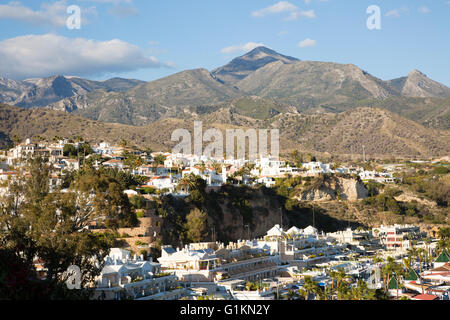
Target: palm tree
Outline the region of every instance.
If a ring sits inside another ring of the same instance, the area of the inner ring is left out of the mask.
[[[337,296],[338,300],[350,300],[352,296],[351,292],[350,291],[348,286],[346,285],[342,285],[337,288]]]
[[[128,144],[127,140],[123,139],[122,139],[120,143],[120,146],[123,148],[125,148]]]
[[[307,275],[304,279],[304,283],[303,287],[306,292],[306,296],[305,294],[306,299],[307,301],[310,293],[315,293],[317,288],[317,283],[314,281],[313,281],[312,277],[308,276]]]
[[[347,278],[347,275],[344,269],[343,268],[339,268],[336,274],[337,284],[337,288],[339,288],[342,281]]]
[[[387,263],[382,269],[382,271],[384,279],[384,286],[386,292],[387,290],[387,285],[389,284],[391,275],[394,271],[394,265],[395,261],[394,258],[390,257],[387,258]]]
[[[197,185],[197,177],[193,174],[192,173],[183,177],[180,181],[178,185],[179,187],[182,186],[186,187],[188,191],[191,191],[196,189]]]
[[[422,270],[422,260],[424,256],[426,253],[425,249],[421,248],[419,248],[417,249],[419,260],[419,269],[421,273]]]
[[[299,289],[297,293],[299,295],[304,297],[306,301],[307,299],[308,301],[308,297],[309,293],[306,290],[302,288],[303,289]]]
[[[408,258],[404,258],[402,261],[405,268],[409,270],[410,268],[411,270],[412,261],[410,257],[406,257]]]
[[[219,174],[220,173],[222,173],[222,165],[218,162],[214,160],[211,165],[211,166],[215,171],[215,172]]]
[[[424,240],[426,247],[426,259],[427,263],[429,262],[430,250],[429,245],[430,245],[432,241],[431,238],[427,238]]]
[[[450,248],[450,227],[445,228],[441,229],[438,232],[439,239],[440,239],[438,243],[438,247],[440,251],[447,250],[447,252]]]
[[[334,289],[334,284],[337,279],[338,275],[337,277],[337,272],[333,270],[332,269],[329,273],[331,280],[331,290],[333,294],[335,287]]]
[[[400,278],[403,274],[403,270],[402,265],[396,262],[394,258],[388,256],[387,263],[382,269],[382,271],[384,275],[385,283],[385,291],[387,291],[387,287],[390,282],[392,278],[391,277],[393,274],[396,278],[397,296],[398,299],[399,280]]]
[[[378,264],[384,262],[383,258],[379,256],[376,256],[373,258],[374,264]]]
[[[204,161],[202,161],[196,165],[200,168],[200,169],[202,173],[206,170],[206,165]]]
[[[375,298],[375,290],[373,290],[369,289],[366,282],[360,279],[359,278],[357,287],[358,291],[358,294],[361,299],[359,300],[374,300]]]
[[[418,249],[413,246],[409,249],[407,249],[407,253],[408,257],[411,261],[416,261],[416,259],[418,255]]]

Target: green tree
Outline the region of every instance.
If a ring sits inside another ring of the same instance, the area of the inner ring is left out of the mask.
[[[159,154],[153,159],[154,161],[154,165],[163,165],[166,159],[166,158],[163,154]]]
[[[450,248],[450,227],[445,227],[447,228],[443,228],[438,231],[439,242],[438,243],[439,250],[447,250],[447,252]]]
[[[134,154],[127,151],[125,151],[121,154],[124,158],[124,164],[128,166],[132,169],[136,169],[136,168],[141,166],[144,164],[144,160],[140,157]]]
[[[96,218],[97,212],[89,205],[90,194],[73,192],[63,193],[55,192],[49,193],[49,169],[39,158],[31,161],[29,167],[30,177],[26,179],[19,179],[10,185],[10,191],[0,202],[0,229],[4,231],[0,235],[0,247],[10,251],[14,256],[22,258],[29,267],[36,256],[43,260],[46,270],[46,281],[49,286],[54,287],[65,280],[64,272],[71,265],[78,265],[82,271],[82,284],[91,283],[95,277],[100,272],[104,257],[108,254],[113,239],[107,235],[99,235],[91,233],[86,227]]]
[[[317,293],[318,288],[318,284],[309,276],[305,276],[304,281],[304,285],[303,285],[305,300],[308,300],[309,295],[315,293]]]
[[[63,150],[63,155],[66,157],[76,157],[78,154],[77,150],[73,144],[65,144]]]
[[[207,220],[208,216],[205,212],[196,208],[192,210],[186,217],[185,230],[186,228],[186,237],[188,241],[195,242],[199,242],[207,238],[208,235],[207,230]]]

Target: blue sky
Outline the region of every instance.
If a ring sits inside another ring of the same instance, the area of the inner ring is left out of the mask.
[[[141,79],[149,81],[184,70],[202,67],[211,70],[224,64],[258,44],[263,44],[281,53],[304,60],[325,61],[354,64],[375,76],[385,80],[407,75],[412,69],[418,69],[433,79],[450,86],[450,1],[444,0],[422,1],[414,0],[311,0],[287,1],[257,0],[229,0],[225,1],[209,0],[84,0],[34,1],[0,1],[0,76],[19,79],[47,76],[54,74],[76,75],[94,79],[104,79],[115,76]],[[70,4],[81,7],[81,29],[68,30],[66,23],[69,14],[65,11]],[[369,15],[365,10],[371,5],[377,5],[381,10],[381,30],[370,30],[365,26]]]

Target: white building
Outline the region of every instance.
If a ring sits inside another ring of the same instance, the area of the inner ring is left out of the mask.
[[[182,173],[182,177],[184,177],[191,174],[200,176],[200,177],[206,181],[207,185],[212,186],[220,186],[225,183],[226,183],[227,176],[226,172],[227,171],[222,168],[222,174],[217,173],[214,168],[210,167],[207,166],[203,168],[199,166],[192,166],[194,167],[189,167],[183,170]]]
[[[380,238],[381,243],[385,246],[387,250],[405,251],[409,248],[411,243],[410,238],[414,239],[425,235],[424,233],[421,233],[419,226],[409,225],[400,225],[396,224],[391,226],[387,226],[381,225],[380,227],[372,229],[372,234]]]
[[[150,179],[147,183],[147,185],[155,188],[160,190],[164,189],[168,189],[172,193],[175,189],[177,184],[175,178],[171,176],[155,176],[150,178]]]
[[[96,278],[96,286],[94,299],[117,300],[127,299],[146,300],[150,300],[154,299],[159,300],[172,300],[179,299],[186,294],[185,289],[179,286],[175,275],[161,272],[161,265],[151,261],[145,261],[143,256],[130,258],[130,251],[118,248],[112,248],[100,275]]]
[[[322,174],[327,173],[334,173],[334,170],[331,169],[331,164],[324,164],[321,162],[310,162],[308,163],[304,163],[303,162],[302,167],[307,170],[307,174],[312,175]]]
[[[393,173],[385,172],[367,171],[363,171],[359,173],[361,180],[366,181],[372,180],[381,183],[391,183],[395,182],[394,178],[392,174]]]

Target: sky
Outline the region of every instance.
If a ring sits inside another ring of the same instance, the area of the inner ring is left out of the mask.
[[[351,63],[384,80],[405,76],[414,69],[418,69],[429,77],[450,87],[450,0],[310,0],[284,1],[262,0],[97,0],[52,0],[6,1],[0,0],[0,76],[18,80],[62,74],[102,80],[117,76],[150,81],[188,69],[203,68],[212,70],[262,44],[280,53],[304,60]],[[379,19],[372,20],[374,11],[367,11],[372,5],[380,9]],[[368,28],[368,20],[379,23],[379,28]],[[81,18],[79,26],[77,22],[77,7]]]

